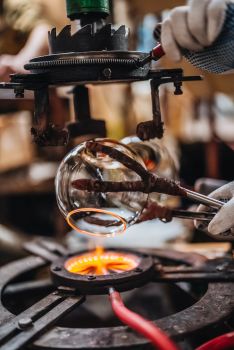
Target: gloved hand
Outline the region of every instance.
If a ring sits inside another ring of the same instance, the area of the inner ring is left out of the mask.
[[[234,240],[234,181],[221,187],[213,192],[209,196],[227,203],[221,208],[218,212],[208,226],[208,231],[211,235],[218,236],[216,235],[222,236],[222,239],[226,237],[222,234],[230,230],[229,234],[226,236],[233,236]],[[206,211],[207,209],[205,206],[201,205],[198,207],[198,211]],[[199,227],[198,223],[196,223],[196,226]]]
[[[179,61],[182,57],[180,47],[193,51],[200,51],[212,44],[221,32],[225,19],[228,0],[190,0],[187,6],[178,7],[172,10],[168,18],[165,19],[162,24],[161,35],[161,40],[162,46],[167,56],[174,61]]]

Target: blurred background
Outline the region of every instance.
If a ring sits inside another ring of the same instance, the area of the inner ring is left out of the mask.
[[[55,237],[60,240],[69,230],[57,207],[54,191],[54,177],[59,163],[65,154],[82,140],[73,140],[67,147],[41,148],[32,143],[30,132],[33,113],[33,96],[29,93],[21,100],[15,100],[13,94],[7,90],[0,90],[0,231],[1,259],[6,260],[21,254],[21,242],[33,235]],[[196,69],[184,60],[178,67],[182,67],[187,75],[203,75],[204,81],[184,84],[184,95],[174,97],[171,85],[161,87],[161,104],[166,131],[162,144],[166,146],[175,162],[179,179],[186,186],[193,187],[197,179],[204,177],[229,181],[234,179],[234,116],[233,75],[215,76]],[[30,58],[48,54],[47,33],[52,27],[62,28],[70,21],[66,19],[65,0],[50,1],[44,0],[0,0],[0,81],[8,81],[11,73],[24,72],[23,66]],[[108,137],[120,140],[127,136],[134,135],[136,126],[139,122],[149,120],[152,114],[150,87],[149,81],[125,85],[89,86],[89,92],[91,100],[91,115],[96,119],[104,119],[107,125]],[[184,4],[186,1],[159,0],[155,1],[145,0],[112,0],[113,22],[117,24],[126,24],[131,30],[130,49],[148,52],[156,45],[153,36],[154,28],[173,7]],[[184,241],[209,240],[204,234],[195,233],[191,222],[185,223],[174,221],[167,225],[157,222],[157,230],[160,234],[154,244],[159,246],[169,241]],[[55,120],[73,120],[74,114],[70,95],[71,87],[55,89],[52,94],[52,110]],[[131,228],[128,236],[129,241],[134,237],[140,237],[134,241],[136,245],[142,246],[141,225]],[[155,68],[177,68],[174,64],[164,58],[158,63],[154,63]],[[124,241],[123,237],[110,241],[110,245],[122,245]],[[146,230],[155,231],[154,222],[149,222]],[[153,232],[145,244],[149,246],[154,238]],[[72,23],[75,32],[76,23]],[[78,243],[82,245],[82,237]]]

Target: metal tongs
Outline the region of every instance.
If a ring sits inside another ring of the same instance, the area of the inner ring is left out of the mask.
[[[172,210],[172,216],[175,217],[183,219],[187,219],[203,221],[211,221],[214,217],[216,214],[216,212],[201,212],[182,210]]]
[[[203,221],[211,221],[215,215],[216,215],[217,211],[206,211],[208,212],[202,211],[198,212],[194,211],[180,210],[172,210],[172,215],[175,217],[183,219],[189,219]],[[199,203],[215,209],[220,209],[224,204],[223,202],[207,196],[187,189],[183,189],[187,192],[187,197]]]
[[[199,203],[200,204],[218,209],[223,208],[221,207],[225,204],[223,202],[218,200],[196,192],[183,188],[184,189],[186,193],[188,198],[194,200],[194,201]]]
[[[146,169],[137,161],[126,154],[110,146],[108,146],[103,143],[95,141],[90,141],[86,143],[86,147],[89,151],[94,153],[101,152],[116,160],[140,176],[141,180],[135,181],[125,181],[121,182],[109,181],[105,181],[98,179],[90,180],[92,179],[78,179],[72,182],[73,187],[77,189],[102,193],[113,192],[141,192],[150,194],[154,192],[163,193],[176,196],[179,196],[190,199],[198,203],[214,209],[219,210],[224,204],[223,202],[194,191],[189,190],[181,186],[174,181],[160,178],[150,172]],[[187,219],[207,221],[213,218],[217,211],[197,212],[178,210],[169,210],[167,213],[169,217],[174,216]]]

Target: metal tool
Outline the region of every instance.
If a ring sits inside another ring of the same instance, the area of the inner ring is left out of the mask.
[[[153,60],[156,61],[163,57],[165,54],[164,50],[163,49],[161,44],[159,44],[155,47],[154,47],[147,57],[139,61],[139,65],[142,66],[143,66],[148,63],[149,63]]]
[[[207,206],[212,207],[219,209],[223,207],[222,206],[225,204],[223,202],[218,200],[196,192],[187,189],[183,189],[186,191],[187,195],[187,197],[199,203]]]
[[[172,214],[174,218],[175,217],[183,219],[187,219],[203,221],[211,221],[216,214],[216,212],[201,212],[182,210],[172,210]]]

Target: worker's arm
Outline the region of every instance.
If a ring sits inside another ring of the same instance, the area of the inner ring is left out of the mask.
[[[31,58],[47,54],[48,52],[48,32],[50,28],[48,24],[42,22],[35,27],[30,34],[28,39],[25,45],[18,54],[14,55],[0,55],[0,80],[5,81],[9,80],[9,74],[18,72],[19,73],[25,73],[24,66]]]

